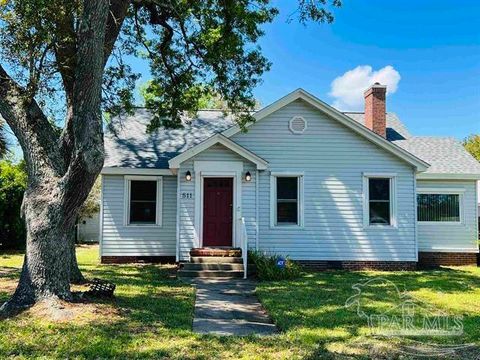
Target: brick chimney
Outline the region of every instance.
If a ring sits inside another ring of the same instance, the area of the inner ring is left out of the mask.
[[[379,135],[386,138],[386,86],[381,84],[377,82],[364,92],[365,104],[365,126]]]

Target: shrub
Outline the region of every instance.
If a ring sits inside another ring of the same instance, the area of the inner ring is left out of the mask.
[[[20,210],[26,185],[26,173],[24,167],[24,163],[14,164],[9,161],[5,160],[0,162],[0,249],[23,249],[25,245],[26,234],[24,221],[20,216]]]
[[[255,264],[257,276],[260,280],[281,280],[292,279],[300,276],[302,272],[301,266],[294,262],[287,257],[286,258],[276,254],[271,254],[271,255],[257,251],[248,251],[249,263]],[[285,264],[284,268],[277,266],[277,262],[281,259],[285,259]]]

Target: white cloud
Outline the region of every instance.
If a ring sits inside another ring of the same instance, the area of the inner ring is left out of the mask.
[[[373,71],[372,67],[368,65],[362,65],[346,72],[332,81],[329,95],[335,98],[333,106],[341,110],[363,110],[364,104],[364,98],[363,94],[366,89],[376,82],[387,86],[387,95],[395,93],[401,78],[399,72],[395,70],[393,66],[389,65],[382,68],[377,71]]]

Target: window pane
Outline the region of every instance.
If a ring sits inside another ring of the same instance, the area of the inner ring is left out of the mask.
[[[460,215],[459,194],[417,194],[417,202],[418,206],[417,213],[418,221],[452,222],[460,222]]]
[[[390,178],[369,178],[369,196],[370,200],[390,200]]]
[[[133,224],[137,223],[142,224],[156,224],[156,203],[157,181],[130,181],[130,217],[129,222]]]
[[[298,177],[277,177],[277,199],[289,199],[296,200],[298,195]]]
[[[156,193],[157,181],[131,181],[130,188],[131,196],[131,200],[139,200],[156,201]]]
[[[279,201],[278,203],[277,201],[277,223],[292,224],[297,224],[298,218],[297,210],[298,210],[297,202],[283,202]]]
[[[390,203],[383,201],[380,202],[376,201],[372,201],[369,203],[370,211],[370,224],[381,224],[390,225]]]
[[[156,202],[131,202],[130,209],[130,223],[138,223],[151,224],[155,224],[156,220]]]

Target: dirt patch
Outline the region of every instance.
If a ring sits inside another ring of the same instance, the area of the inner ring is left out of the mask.
[[[13,293],[15,290],[18,283],[18,280],[16,279],[11,279],[0,276],[0,288],[2,293],[6,293],[9,295],[13,294]]]
[[[16,268],[6,267],[0,267],[0,278],[4,277],[19,276],[20,271]]]
[[[105,323],[117,321],[122,318],[122,310],[116,307],[115,304],[103,303],[72,303],[56,300],[46,300],[39,302],[21,314],[21,317],[33,318],[54,323],[76,322],[74,324],[86,324],[94,322],[100,322]]]

